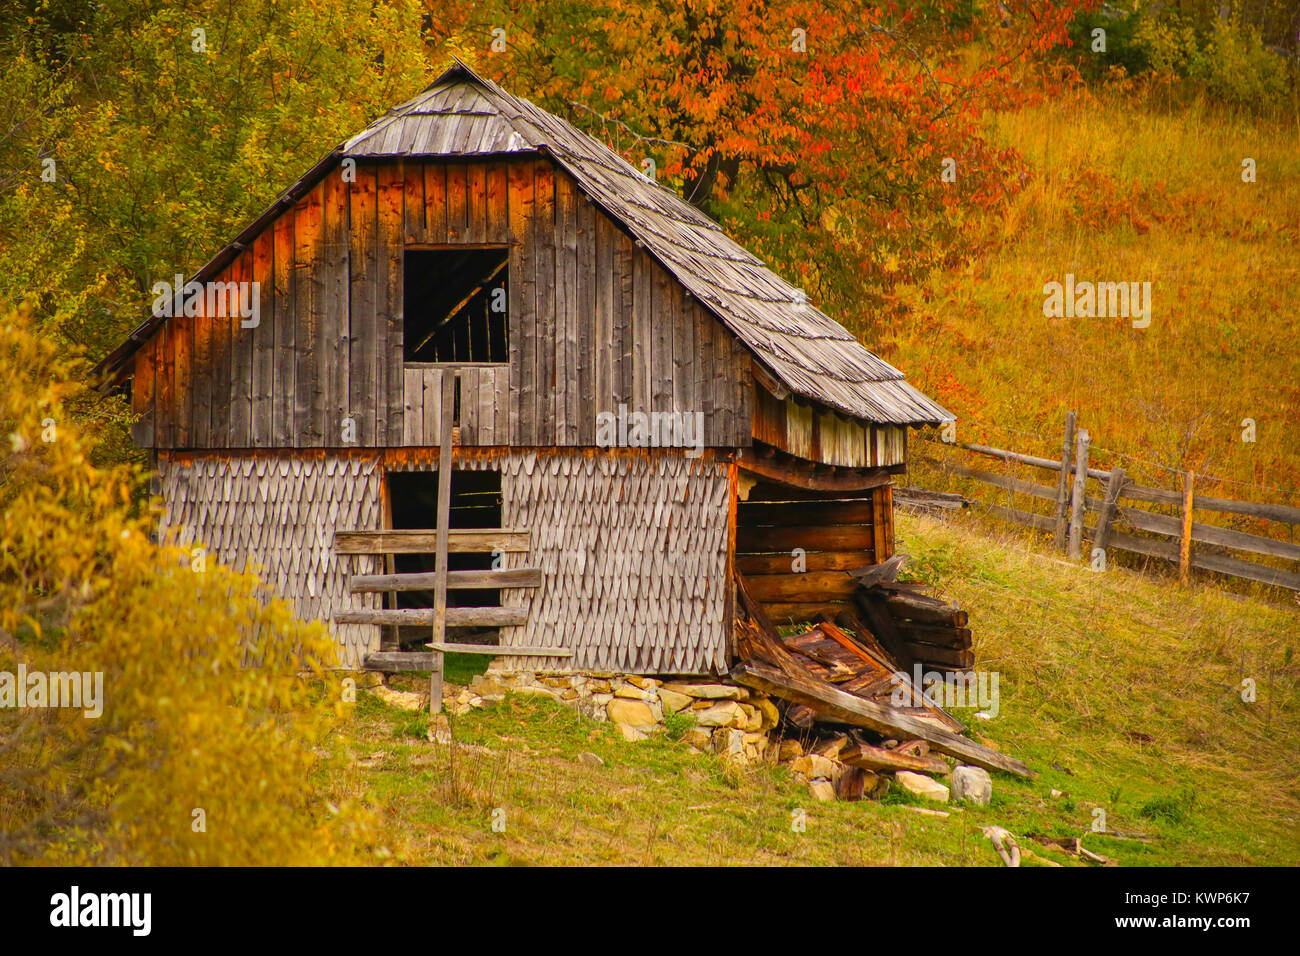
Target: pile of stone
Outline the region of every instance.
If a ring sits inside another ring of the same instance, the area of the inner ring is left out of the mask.
[[[697,751],[718,753],[739,761],[776,760],[780,754],[772,733],[780,721],[780,712],[770,697],[746,688],[719,682],[678,682],[634,675],[598,674],[548,675],[490,669],[488,673],[474,678],[466,692],[486,702],[501,700],[506,693],[546,695],[590,718],[612,723],[629,742],[644,740],[655,732],[669,731]]]
[[[922,740],[868,743],[860,731],[817,736],[784,723],[777,701],[757,691],[721,681],[674,681],[636,675],[598,674],[541,674],[494,669],[473,678],[468,688],[445,685],[444,708],[454,716],[504,700],[506,694],[543,696],[573,708],[587,718],[613,724],[628,742],[640,742],[659,732],[681,739],[695,753],[713,753],[733,763],[784,764],[817,800],[854,800],[878,798],[889,790],[891,781],[919,797],[936,802],[965,801],[987,806],[993,786],[989,774],[979,767],[959,765],[953,758],[931,753]],[[428,703],[417,694],[390,690],[381,685],[374,690],[391,704],[413,710]],[[782,736],[783,728],[799,736]]]
[[[888,792],[892,780],[908,792],[928,800],[943,803],[964,801],[986,806],[991,799],[992,783],[990,775],[981,768],[958,764],[951,758],[930,754],[924,742],[885,740],[878,746],[863,742],[855,732],[814,739],[806,746],[799,740],[784,740],[783,754],[789,756],[784,761],[797,780],[806,784],[811,795],[820,800],[857,800],[878,798]],[[897,764],[911,762],[926,764],[926,772],[898,769]],[[950,782],[946,785],[935,776],[947,778]]]

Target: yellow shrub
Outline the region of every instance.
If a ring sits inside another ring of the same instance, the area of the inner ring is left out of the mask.
[[[187,553],[149,540],[155,518],[134,513],[130,501],[141,476],[127,467],[97,468],[89,462],[93,441],[65,419],[67,403],[84,387],[85,363],[59,357],[54,346],[26,329],[25,315],[10,309],[0,323],[0,507],[0,674],[101,673],[102,716],[86,717],[85,708],[0,708],[0,863],[215,865],[307,864],[374,860],[369,817],[354,807],[331,807],[312,785],[313,768],[335,747],[332,728],[346,707],[338,680],[325,672],[334,648],[322,627],[296,621],[284,602],[263,603],[258,578],[215,566],[193,571]]]

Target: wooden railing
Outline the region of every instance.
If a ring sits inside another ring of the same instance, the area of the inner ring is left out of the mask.
[[[1196,476],[1182,472],[1182,488],[1176,491],[1139,485],[1126,476],[1122,466],[1107,470],[1088,466],[1090,440],[1086,431],[1074,429],[1073,412],[1067,419],[1062,461],[978,444],[956,443],[945,445],[984,458],[1056,474],[1056,481],[1050,485],[983,467],[973,467],[946,457],[933,464],[946,473],[1007,492],[1007,504],[973,500],[988,515],[1052,535],[1056,547],[1075,560],[1083,556],[1083,540],[1091,542],[1088,558],[1104,568],[1107,551],[1119,550],[1176,564],[1184,581],[1193,568],[1300,591],[1300,572],[1196,546],[1204,546],[1300,563],[1300,544],[1274,537],[1250,533],[1196,520],[1197,512],[1242,515],[1288,526],[1291,538],[1300,522],[1300,508],[1280,504],[1244,501],[1207,496],[1195,492]],[[903,508],[912,505],[931,512],[960,507],[961,498],[936,489],[895,489],[895,499]],[[1015,494],[1047,503],[1046,511],[1028,510],[1010,503]],[[1128,502],[1174,508],[1177,514],[1161,514]],[[1089,493],[1089,481],[1096,483],[1098,494]]]

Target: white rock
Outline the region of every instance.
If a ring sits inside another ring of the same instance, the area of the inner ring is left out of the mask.
[[[649,734],[634,727],[624,724],[616,724],[627,742],[638,742],[647,739]]]
[[[955,767],[951,776],[952,796],[953,800],[965,800],[980,806],[988,806],[992,795],[992,781],[990,775],[983,769],[967,765]]]

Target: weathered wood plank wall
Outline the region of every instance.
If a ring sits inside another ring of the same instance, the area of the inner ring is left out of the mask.
[[[736,522],[735,567],[746,579],[750,592],[776,622],[815,620],[822,613],[833,617],[838,611],[847,609],[857,583],[845,572],[885,560],[894,553],[891,487],[887,485],[863,492],[847,493],[805,491],[762,482],[746,488],[738,505]]]
[[[805,400],[789,396],[779,399],[760,386],[754,390],[753,437],[757,440],[802,458],[840,466],[859,467],[883,467],[904,464],[906,460],[906,427],[891,425],[867,425]]]
[[[333,172],[280,217],[213,281],[261,283],[259,324],[245,329],[238,315],[175,316],[136,356],[133,403],[143,417],[133,435],[142,446],[162,448],[389,447],[430,442],[423,420],[405,420],[412,401],[402,354],[403,269],[405,249],[467,243],[509,246],[510,364],[470,371],[462,381],[462,443],[470,445],[593,446],[597,413],[618,410],[703,412],[708,447],[747,447],[754,398],[749,355],[741,344],[562,172],[545,159],[515,158],[475,162],[358,164],[354,183]],[[350,418],[356,439],[349,443],[344,428]]]

